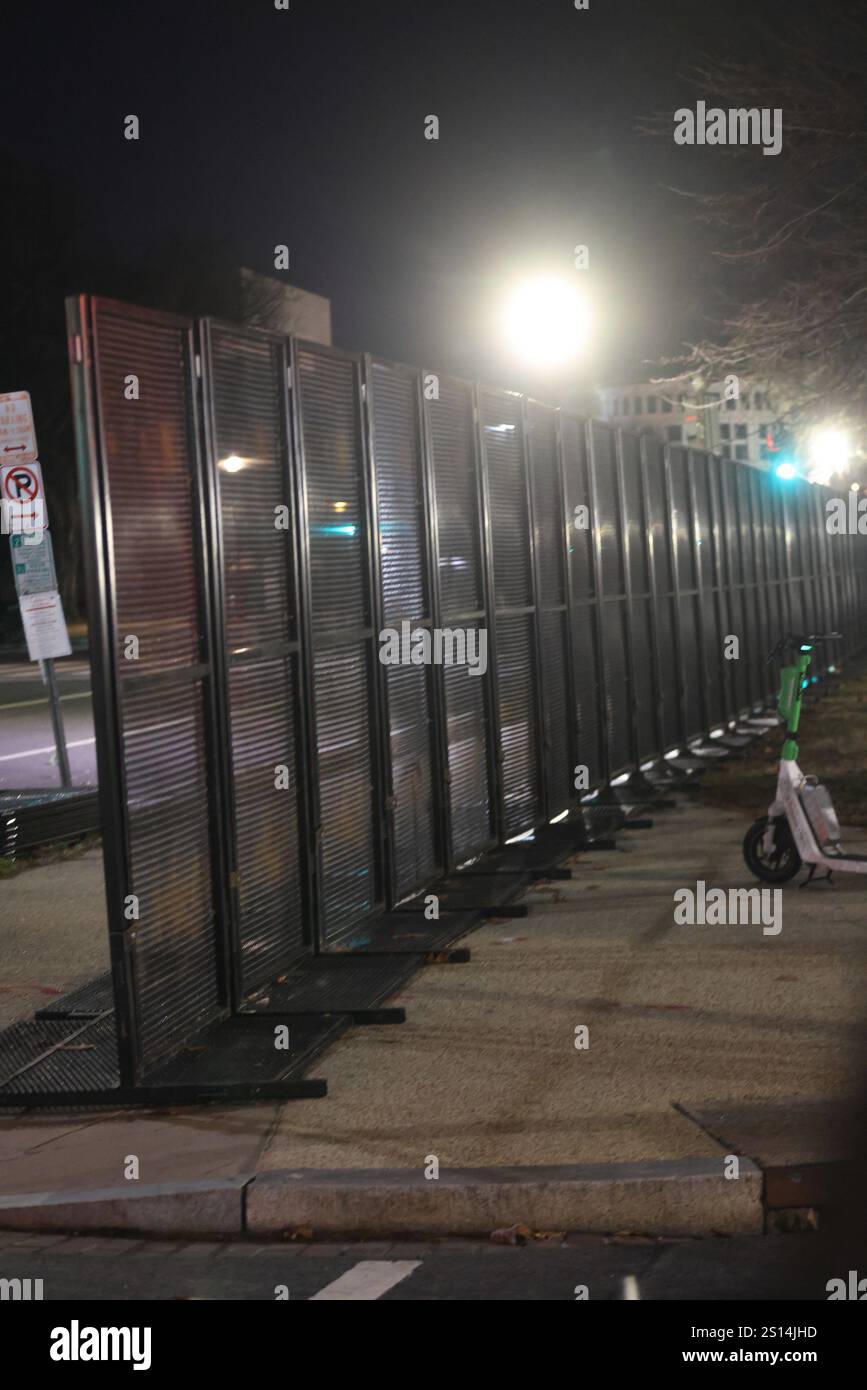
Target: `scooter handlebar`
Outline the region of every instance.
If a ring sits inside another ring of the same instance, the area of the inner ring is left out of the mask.
[[[767,660],[768,664],[773,661],[778,654],[793,646],[800,648],[807,646],[812,647],[825,642],[842,639],[842,633],[835,631],[830,633],[820,634],[803,634],[789,633],[780,639],[768,656]]]

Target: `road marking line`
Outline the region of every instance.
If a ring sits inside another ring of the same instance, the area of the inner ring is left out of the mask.
[[[41,697],[41,698],[9,703],[0,705],[0,710],[5,710],[30,706],[41,705],[45,705],[49,703],[48,697]],[[90,691],[78,693],[66,694],[61,694],[61,701],[64,702],[70,700],[85,698],[90,698]]]
[[[56,749],[55,745],[42,748],[28,750],[23,752],[5,755],[0,756],[0,763],[33,756],[56,753]],[[69,742],[66,745],[68,749],[80,747],[95,743],[95,737]]]
[[[421,1265],[422,1261],[362,1261],[315,1294],[309,1301],[324,1300],[376,1300],[391,1288],[406,1278]]]

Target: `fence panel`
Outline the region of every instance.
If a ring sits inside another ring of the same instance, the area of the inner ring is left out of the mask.
[[[606,776],[606,755],[602,703],[597,581],[592,494],[585,421],[564,412],[561,418],[561,438],[566,512],[569,540],[567,548],[567,594],[569,605],[569,628],[571,636],[577,764],[587,769],[588,788],[597,787]]]
[[[295,344],[294,383],[300,463],[304,479],[306,556],[310,600],[307,620],[311,636],[315,757],[316,825],[319,843],[319,923],[326,946],[383,904],[382,838],[381,735],[372,568],[374,542],[362,425],[360,363],[355,357],[309,343]]]
[[[489,630],[482,536],[481,485],[472,386],[456,380],[439,377],[436,397],[425,400],[433,498],[433,526],[435,533],[434,597],[437,624],[444,628],[473,631],[476,641]],[[492,723],[492,670],[489,650],[487,675],[474,674],[468,666],[452,665],[443,669],[447,756],[448,863],[453,866],[482,853],[496,842],[495,746]]]
[[[557,411],[530,400],[527,408],[529,457],[536,565],[536,591],[541,643],[540,677],[543,720],[544,782],[546,792],[545,819],[550,820],[568,810],[573,798],[574,743],[571,714],[572,702],[566,578],[565,517],[559,450]]]
[[[615,433],[610,428],[597,422],[590,422],[590,450],[594,524],[602,661],[602,685],[607,757],[607,777],[612,778],[628,770],[635,762],[632,713],[632,695],[628,659],[627,602],[623,528]]]
[[[521,396],[484,387],[479,392],[479,411],[489,524],[494,618],[493,652],[496,666],[497,718],[500,752],[503,838],[508,839],[533,829],[542,819],[543,796],[540,745],[539,641],[536,623],[533,547]]]
[[[621,431],[619,465],[626,566],[627,606],[630,654],[630,679],[634,695],[633,721],[634,727],[634,760],[639,763],[662,753],[656,707],[656,685],[652,644],[654,633],[653,603],[651,593],[648,521],[645,508],[645,497],[640,436]]]
[[[286,410],[286,357],[281,341],[256,332],[210,322],[203,325],[205,390],[208,404],[209,459],[216,496],[216,564],[219,576],[215,606],[225,664],[225,711],[228,752],[229,855],[233,886],[234,928],[239,956],[238,990],[244,994],[290,963],[309,944],[304,924],[311,910],[306,852],[310,844],[305,751],[303,747],[296,551],[296,509],[291,480]]]
[[[443,865],[438,845],[440,811],[435,795],[441,787],[434,717],[433,663],[406,661],[414,653],[402,644],[431,640],[433,629],[427,508],[418,374],[408,369],[374,360],[369,373],[372,426],[372,456],[375,467],[383,624],[402,642],[400,663],[385,666],[385,689],[391,830],[390,903],[410,896],[434,878]]]
[[[670,446],[668,451],[671,515],[680,653],[680,667],[684,721],[684,738],[692,741],[707,731],[704,713],[704,679],[701,647],[698,579],[695,552],[688,452],[680,446]]]
[[[653,599],[659,735],[662,752],[668,752],[679,744],[685,736],[682,724],[679,675],[679,651],[670,508],[664,445],[655,437],[646,434],[642,439],[651,582]]]
[[[69,302],[70,323],[83,340],[83,366],[74,376],[79,404],[88,418],[80,448],[89,561],[91,642],[110,937],[122,1081],[137,1082],[195,1031],[224,1012],[228,1002],[225,878],[220,839],[219,747],[207,576],[205,489],[196,420],[192,326],[187,320],[98,299]],[[137,378],[138,398],[128,398],[129,376]]]

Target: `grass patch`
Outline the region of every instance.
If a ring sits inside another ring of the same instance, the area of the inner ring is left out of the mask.
[[[50,864],[59,863],[80,858],[89,851],[101,845],[101,835],[97,832],[91,832],[82,836],[78,836],[71,840],[59,841],[20,851],[14,858],[0,857],[0,880],[12,877],[27,870]]]
[[[803,708],[798,735],[799,764],[805,773],[815,773],[829,789],[841,824],[867,828],[867,662],[860,661],[844,674],[822,682],[822,695]],[[746,824],[766,812],[774,794],[779,755],[785,731],[782,725],[755,742],[740,755],[725,762],[702,779],[699,796],[703,803],[742,812]]]

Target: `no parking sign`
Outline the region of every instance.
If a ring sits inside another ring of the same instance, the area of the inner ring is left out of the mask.
[[[3,511],[4,530],[11,534],[23,531],[34,531],[46,529],[48,525],[47,512],[41,466],[37,461],[0,464],[0,501]]]

